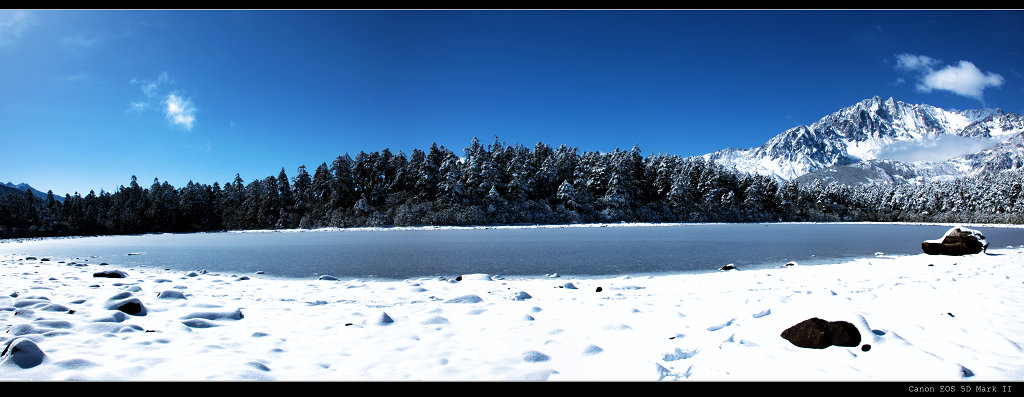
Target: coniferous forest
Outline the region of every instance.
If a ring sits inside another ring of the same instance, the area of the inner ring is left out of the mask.
[[[539,143],[532,148],[495,141],[487,146],[474,139],[461,157],[445,147],[434,144],[426,151],[415,149],[408,155],[385,150],[340,156],[309,171],[302,165],[290,177],[283,167],[280,174],[245,182],[240,175],[222,185],[193,183],[178,188],[156,179],[146,188],[133,175],[129,184],[111,192],[66,195],[61,203],[51,193],[43,200],[28,192],[0,197],[0,238],[215,231],[219,230],[438,225],[555,224],[614,222],[724,222],[855,221],[988,223],[1024,223],[1024,173],[1017,171],[951,181],[917,184],[848,186],[840,184],[780,182],[766,176],[740,174],[697,157],[689,158],[662,154],[642,155],[639,148],[606,152],[580,152],[577,148]]]

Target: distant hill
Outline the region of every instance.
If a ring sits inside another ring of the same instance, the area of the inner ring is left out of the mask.
[[[0,197],[6,196],[10,194],[23,194],[26,190],[31,191],[33,195],[41,199],[46,199],[47,193],[40,191],[25,183],[16,184],[9,182],[0,185]],[[64,197],[56,194],[54,196],[57,201],[63,202]]]

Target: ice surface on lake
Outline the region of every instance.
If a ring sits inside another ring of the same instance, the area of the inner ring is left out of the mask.
[[[0,244],[0,254],[81,257],[117,265],[139,265],[188,271],[203,269],[248,274],[263,270],[269,275],[292,277],[371,277],[391,279],[469,274],[514,275],[604,275],[712,272],[729,263],[741,270],[762,267],[777,267],[794,260],[805,266],[836,258],[872,257],[877,252],[893,255],[920,253],[920,242],[942,236],[950,226],[890,224],[687,224],[663,226],[609,227],[503,227],[345,230],[288,232],[171,234],[9,241]],[[1024,243],[1024,228],[981,228],[989,241],[1000,245]]]

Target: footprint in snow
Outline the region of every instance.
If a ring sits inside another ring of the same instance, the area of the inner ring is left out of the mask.
[[[447,318],[440,316],[434,316],[432,317],[427,319],[422,322],[421,324],[428,325],[435,325],[448,324],[449,320]]]
[[[549,361],[550,357],[538,351],[533,350],[523,353],[523,361],[530,362],[540,362]]]
[[[470,294],[471,295],[466,295],[450,299],[444,302],[447,303],[478,303],[484,301],[479,296]]]
[[[596,345],[591,344],[587,346],[583,349],[583,354],[588,355],[592,355],[597,354],[603,352],[602,348]]]
[[[662,358],[663,361],[674,361],[691,358],[699,352],[695,349],[683,350],[677,347],[674,352],[664,354]]]
[[[722,324],[712,326],[707,328],[709,332],[710,331],[716,331],[726,327],[732,325],[735,320],[735,318],[733,318]]]

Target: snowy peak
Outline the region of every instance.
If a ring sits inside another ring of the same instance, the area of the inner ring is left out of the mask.
[[[890,98],[884,99],[876,96],[839,110],[811,124],[791,128],[770,139],[760,147],[748,149],[728,149],[702,156],[743,172],[772,176],[779,180],[791,180],[820,169],[849,165],[872,160],[891,160],[901,162],[919,162],[938,163],[957,160],[956,167],[940,166],[942,170],[972,168],[978,164],[993,162],[1002,165],[986,167],[987,170],[1014,165],[1022,156],[1020,146],[1009,145],[990,154],[985,159],[965,157],[1001,147],[1013,138],[1024,133],[1024,117],[998,109],[948,110],[922,104],[910,104]],[[991,156],[1001,156],[999,160],[991,160]]]

